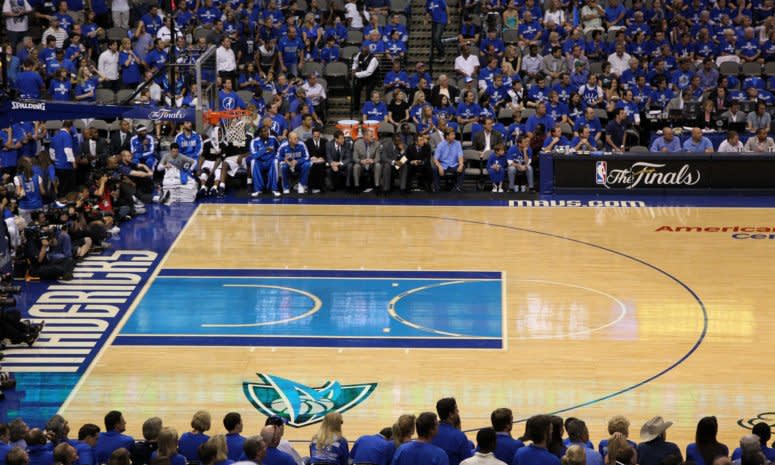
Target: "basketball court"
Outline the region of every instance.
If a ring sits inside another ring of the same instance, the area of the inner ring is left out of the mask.
[[[552,412],[586,419],[593,442],[605,438],[608,417],[623,413],[632,420],[631,434],[636,437],[642,422],[657,414],[675,422],[668,435],[682,445],[692,441],[697,420],[704,415],[718,415],[721,440],[733,446],[754,417],[775,423],[775,394],[771,388],[775,314],[771,311],[775,234],[771,210],[760,208],[649,207],[641,208],[548,208],[333,205],[203,204],[191,215],[167,251],[162,250],[89,365],[85,365],[59,411],[74,425],[100,421],[109,409],[123,410],[129,433],[139,436],[143,420],[154,415],[183,432],[195,410],[203,408],[214,414],[214,432],[221,431],[220,419],[228,410],[242,413],[246,434],[256,434],[268,413],[285,414],[295,427],[285,429],[289,439],[306,441],[313,435],[321,416],[330,410],[344,411],[344,433],[350,440],[392,424],[399,414],[432,410],[438,397],[456,396],[465,431],[488,425],[492,409],[509,406],[520,421],[535,413]]]

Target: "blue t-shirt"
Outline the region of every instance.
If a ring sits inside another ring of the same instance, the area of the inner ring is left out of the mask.
[[[363,436],[356,441],[351,451],[351,458],[354,463],[370,463],[376,465],[390,465],[395,451],[395,446],[393,441],[387,439],[380,434]]]
[[[332,444],[323,449],[318,449],[316,442],[313,440],[310,444],[310,463],[313,464],[321,462],[336,463],[340,465],[349,465],[350,457],[348,443],[346,439],[342,437],[338,437]]]
[[[380,102],[375,104],[370,100],[363,105],[361,113],[365,116],[367,120],[384,121],[386,117],[388,112],[387,107],[384,102]]]
[[[187,432],[180,436],[178,444],[178,450],[188,461],[198,461],[199,460],[198,450],[199,446],[208,440],[209,436],[205,434],[196,434],[191,432]],[[181,152],[182,154],[182,147]]]
[[[705,462],[696,443],[691,443],[687,445],[686,452],[686,461],[693,461],[697,465],[713,465]],[[725,456],[729,456],[728,446],[720,444],[722,450],[720,452]]]
[[[472,456],[472,452],[467,438],[464,433],[445,422],[439,424],[438,432],[432,440],[432,444],[444,450],[448,456],[450,465],[457,465],[463,460]],[[445,160],[439,160],[444,166]],[[453,147],[459,143],[453,142]],[[455,159],[455,167],[457,164],[457,159]],[[447,153],[453,154],[454,150]]]
[[[416,441],[412,441],[402,445],[397,449],[392,461],[392,465],[449,465],[449,460],[447,454],[440,448],[430,443]]]
[[[560,459],[544,448],[536,446],[531,444],[531,445],[518,449],[513,458],[511,464],[514,465],[560,465]]]
[[[134,444],[134,439],[130,436],[114,431],[100,433],[95,448],[95,453],[98,464],[107,463],[114,451],[120,448],[124,448],[131,451]],[[62,130],[53,138],[68,136],[70,135]],[[60,158],[58,154],[55,160],[56,167],[60,169]],[[66,169],[72,169],[72,164],[66,164]],[[52,145],[55,143],[52,139]],[[72,138],[70,142],[72,145]]]
[[[509,433],[499,432],[496,437],[496,447],[494,453],[496,458],[508,464],[511,462],[517,450],[524,447],[524,443],[517,439],[512,438]]]
[[[186,465],[187,463],[185,456],[179,453],[175,453],[169,457],[171,465]],[[150,455],[152,460],[158,457],[158,451],[152,451],[154,452]]]
[[[86,443],[82,441],[77,441],[74,446],[79,457],[78,465],[97,465],[96,457],[95,452],[93,447]],[[3,462],[1,465],[5,465]]]
[[[275,447],[269,447],[266,451],[266,455],[262,462],[265,465],[297,465],[294,460],[292,456],[285,452],[281,451]]]
[[[697,153],[705,153],[708,149],[713,150],[713,146],[709,139],[703,136],[699,142],[695,142],[691,137],[684,142],[683,146],[684,152]]]
[[[238,461],[243,451],[243,446],[245,441],[244,437],[237,433],[226,433],[226,439],[228,454],[228,459],[231,460]]]
[[[445,0],[427,0],[426,5],[426,9],[430,14],[433,23],[448,24],[447,5]]]

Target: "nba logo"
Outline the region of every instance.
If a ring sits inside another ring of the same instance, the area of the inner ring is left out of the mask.
[[[595,179],[597,185],[607,185],[607,161],[596,161],[596,168]]]

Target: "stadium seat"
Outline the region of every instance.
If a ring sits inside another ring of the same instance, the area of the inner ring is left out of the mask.
[[[91,122],[89,126],[100,131],[108,132],[110,130],[107,122],[103,120],[96,119]]]
[[[762,72],[762,66],[757,62],[748,62],[742,64],[741,71],[742,76],[759,76]]]
[[[308,10],[308,5],[306,1],[307,0],[296,0],[295,4],[297,9],[297,11],[306,13]]]
[[[200,26],[194,29],[193,35],[193,39],[196,43],[199,39],[203,37],[209,42],[213,42],[209,38],[214,35],[213,30],[209,29]]]
[[[62,128],[62,120],[50,120],[45,122],[47,131],[54,131],[58,130]]]
[[[395,130],[392,124],[384,121],[379,123],[378,132],[381,138],[384,135],[388,136],[392,136],[395,132]]]
[[[531,108],[526,108],[522,111],[521,116],[521,122],[525,122],[529,117],[534,115],[535,113],[535,109]]]
[[[360,30],[349,29],[347,32],[347,36],[345,41],[345,45],[360,45],[363,41],[363,34]]]
[[[116,95],[113,90],[109,89],[101,88],[97,88],[95,93],[96,101],[101,104],[112,104],[116,103]]]
[[[598,75],[602,74],[603,70],[603,62],[590,62],[589,65],[589,72],[592,74],[596,74]]]
[[[570,124],[566,122],[563,122],[559,124],[560,129],[562,134],[566,136],[572,136],[573,132],[573,130]]]
[[[461,131],[461,144],[464,148],[469,147],[473,144],[471,143],[472,139],[472,123],[468,123],[464,125]]]
[[[639,145],[635,145],[631,147],[629,151],[632,152],[649,152],[649,150],[647,147]]]
[[[484,160],[482,159],[482,155],[479,151],[470,149],[466,149],[463,154],[464,158],[465,167],[464,172],[466,176],[482,176],[484,172]]]
[[[513,118],[513,110],[510,108],[503,108],[498,112],[497,119],[500,121],[504,123],[511,123]]]
[[[410,12],[411,4],[410,0],[390,0],[390,13],[402,13],[404,14]]]
[[[502,40],[507,44],[517,44],[519,40],[519,31],[517,30],[504,30],[502,36]]]
[[[330,82],[329,89],[329,93],[334,94],[344,93],[345,94],[349,94],[350,88],[349,81],[347,80],[348,66],[341,62],[333,62],[327,64],[324,70],[324,75],[328,82]]]
[[[722,76],[728,76],[733,75],[735,76],[739,74],[740,70],[739,64],[735,62],[728,61],[726,62],[722,62],[719,66],[719,74]]]
[[[115,40],[120,42],[123,39],[128,37],[128,30],[120,27],[111,27],[106,32],[106,36],[108,40]]]
[[[321,76],[323,67],[321,63],[309,61],[304,64],[302,71],[302,75],[306,77],[312,73],[316,73]]]
[[[124,104],[128,98],[129,99],[135,92],[135,89],[120,89],[116,94],[115,101],[119,104]]]
[[[345,46],[345,47],[341,49],[340,57],[343,60],[350,62],[354,56],[358,53],[359,53],[359,48],[355,46]]]
[[[243,102],[247,105],[252,99],[254,94],[252,91],[246,90],[238,90],[237,94]]]
[[[774,76],[775,76],[775,62],[766,62],[764,66],[764,74],[769,77]]]

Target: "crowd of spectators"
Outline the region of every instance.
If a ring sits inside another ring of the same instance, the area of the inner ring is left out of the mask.
[[[96,103],[101,90],[136,90],[137,105],[195,106],[197,102],[196,84],[186,72],[178,72],[171,83],[167,63],[192,63],[210,46],[216,46],[214,75],[218,109],[248,108],[256,115],[246,129],[257,140],[264,125],[275,151],[287,143],[293,148],[280,158],[250,150],[251,144],[222,151],[223,139],[202,133],[200,147],[210,140],[215,152],[203,170],[190,170],[192,182],[185,191],[223,192],[229,176],[245,171],[255,196],[268,189],[275,195],[290,192],[295,178],[298,193],[336,188],[391,190],[396,183],[405,192],[415,185],[436,191],[445,177],[453,189],[461,189],[468,168],[474,163],[485,169],[496,191],[521,190],[532,188],[537,175],[532,156],[542,151],[566,153],[622,152],[632,150],[707,152],[712,151],[760,152],[774,150],[770,134],[775,76],[775,19],[772,0],[733,1],[591,0],[458,0],[461,22],[453,25],[449,0],[426,0],[425,11],[432,30],[433,60],[445,63],[448,49],[456,48],[452,74],[429,73],[425,63],[407,64],[410,4],[394,0],[337,1],[315,0],[189,0],[162,5],[154,0],[131,2],[124,0],[4,0],[6,75],[20,97]],[[359,121],[377,122],[379,133],[344,142],[327,126],[328,66],[350,61],[339,79],[349,82]],[[154,169],[163,156],[161,141],[171,142],[181,130],[176,124],[154,124],[147,128],[152,145],[145,157],[133,160]],[[23,132],[15,128],[5,131],[4,149],[9,154]],[[309,147],[317,128],[333,152],[315,142],[315,153]],[[183,153],[186,165],[200,165],[198,152]],[[9,156],[2,169],[12,171],[19,164]],[[479,151],[479,160],[464,157],[466,149]],[[362,90],[367,100],[360,106]]]
[[[190,423],[191,429],[181,435],[157,417],[148,418],[142,425],[142,440],[125,434],[127,424],[121,412],[112,410],[104,418],[104,431],[96,424],[84,424],[78,429],[77,439],[70,437],[70,424],[60,415],[54,415],[43,429],[29,428],[21,418],[0,425],[0,462],[9,465],[257,465],[608,465],[766,465],[775,459],[775,450],[768,445],[771,438],[770,426],[764,422],[755,424],[750,434],[742,435],[738,448],[732,449],[717,440],[719,426],[716,417],[703,417],[697,423],[695,440],[682,448],[667,439],[667,430],[674,424],[658,416],[646,421],[640,429],[637,444],[630,434],[630,421],[624,416],[613,416],[607,424],[608,436],[595,444],[591,441],[587,425],[583,420],[574,417],[562,418],[555,415],[536,415],[526,419],[523,436],[513,437],[514,416],[509,408],[498,408],[491,413],[491,426],[476,431],[476,446],[461,429],[460,411],[455,398],[442,398],[436,404],[436,411],[401,415],[394,424],[376,433],[361,436],[351,445],[342,433],[343,416],[335,411],[326,414],[316,432],[301,454],[283,437],[286,419],[279,416],[268,417],[263,428],[256,435],[243,436],[243,422],[239,413],[229,412],[223,418],[223,433],[209,434],[212,424],[211,414],[203,410],[196,412]]]

